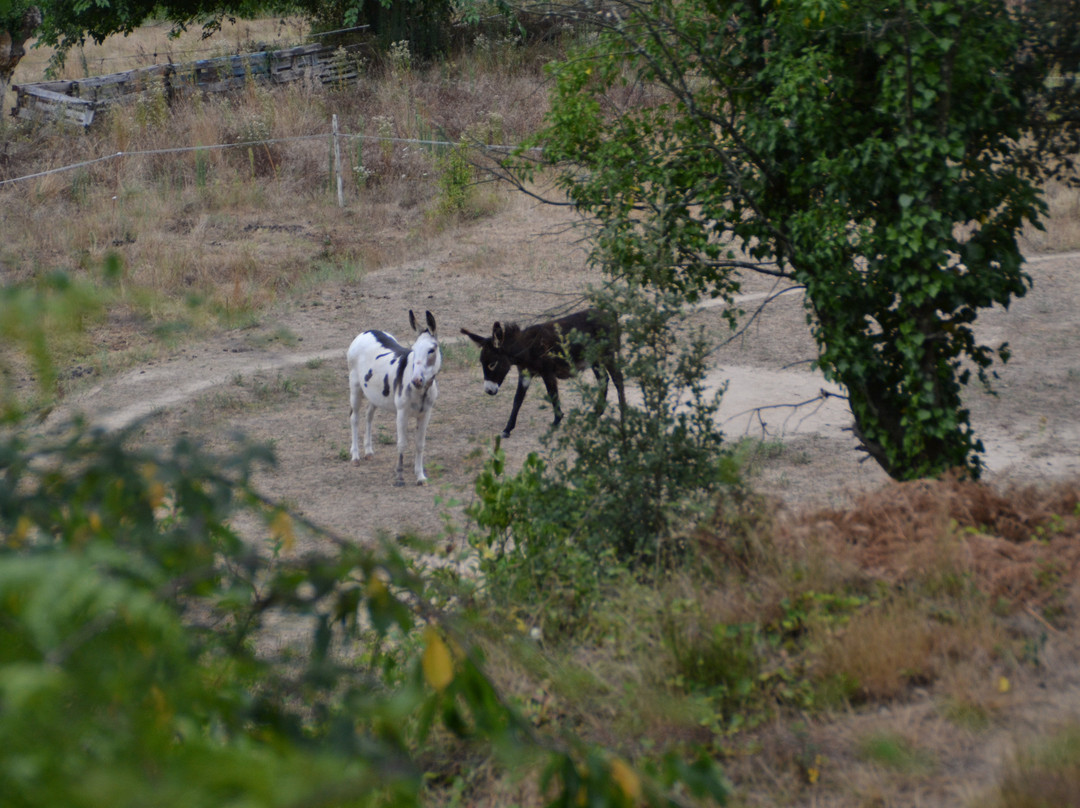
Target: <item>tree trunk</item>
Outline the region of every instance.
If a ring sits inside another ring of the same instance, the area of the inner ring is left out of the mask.
[[[14,30],[0,31],[0,116],[5,113],[4,105],[7,91],[10,85],[13,74],[18,64],[25,53],[24,45],[36,32],[42,22],[42,12],[38,7],[32,6],[26,10],[18,25]]]

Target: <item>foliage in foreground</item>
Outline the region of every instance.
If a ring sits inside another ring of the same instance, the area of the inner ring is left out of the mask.
[[[376,552],[327,535],[261,498],[250,482],[255,468],[274,460],[265,448],[243,445],[218,458],[183,438],[168,451],[133,448],[126,433],[108,434],[77,423],[46,435],[15,407],[7,407],[0,442],[0,747],[0,792],[10,806],[419,805],[429,782],[440,777],[432,752],[452,738],[538,777],[543,798],[552,805],[671,805],[680,792],[724,800],[725,784],[712,762],[667,755],[642,773],[603,749],[564,735],[541,736],[508,705],[483,670],[482,659],[409,561],[392,547]],[[42,304],[38,294],[8,288],[0,296],[0,321],[22,321]],[[32,331],[12,330],[15,340],[29,339],[40,372],[49,364]],[[300,544],[328,549],[301,553]]]
[[[704,295],[733,299],[742,270],[759,272],[802,285],[822,371],[847,389],[857,435],[866,451],[895,479],[911,479],[960,467],[978,475],[982,448],[961,400],[962,387],[975,375],[986,382],[993,359],[1007,359],[1008,349],[980,345],[972,328],[979,311],[1023,296],[1029,286],[1016,236],[1025,223],[1038,224],[1045,208],[1036,182],[1059,165],[1063,142],[1075,142],[1075,110],[1061,102],[1076,90],[1076,4],[964,0],[953,2],[821,2],[817,0],[753,3],[736,0],[642,3],[614,2],[597,38],[557,67],[549,124],[532,142],[560,172],[561,186],[577,206],[598,220],[593,258],[614,277],[681,293],[692,302]],[[531,177],[529,163],[509,169]]]

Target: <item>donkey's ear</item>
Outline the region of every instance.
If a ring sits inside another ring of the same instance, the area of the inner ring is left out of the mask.
[[[434,317],[430,311],[426,311],[426,320],[428,329],[433,336],[436,334],[436,322]]]
[[[497,321],[493,324],[492,335],[492,344],[496,349],[500,348],[504,340],[504,331],[501,323]]]
[[[475,334],[471,332],[466,329],[462,328],[461,333],[469,337],[472,341],[481,346],[483,346],[488,340],[488,338]]]
[[[418,330],[414,313],[410,308],[409,313],[409,320],[410,326],[413,331],[418,331]]]

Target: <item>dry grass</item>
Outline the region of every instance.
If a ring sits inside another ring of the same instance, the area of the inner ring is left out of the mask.
[[[1048,210],[1048,222],[1046,231],[1039,231],[1029,227],[1024,229],[1023,240],[1025,251],[1031,253],[1050,253],[1080,250],[1080,187],[1059,181],[1050,181],[1044,189]]]
[[[1045,805],[1063,808],[1080,805],[1080,726],[1073,724],[1064,727],[1032,744],[1022,751],[1017,752],[1004,771],[1001,784],[990,803],[991,808],[1040,808]]]
[[[285,296],[313,273],[351,279],[387,263],[405,261],[432,231],[453,223],[438,204],[442,149],[417,141],[458,141],[461,137],[513,144],[539,125],[543,111],[543,50],[502,63],[490,50],[424,68],[393,69],[386,73],[369,64],[366,78],[354,86],[321,88],[295,85],[273,88],[252,83],[239,93],[211,96],[189,94],[169,104],[159,91],[100,113],[89,133],[17,122],[5,124],[0,179],[16,178],[82,163],[80,167],[0,187],[0,224],[6,236],[0,251],[0,276],[6,282],[30,279],[55,270],[94,272],[108,253],[118,253],[124,265],[119,304],[139,313],[131,322],[148,333],[174,320],[203,329],[217,324],[233,326]],[[295,43],[303,32],[300,23],[266,21],[231,25],[207,43],[189,36],[168,42],[165,26],[151,26],[128,37],[72,53],[65,71],[68,76],[108,65],[109,70],[251,49],[257,42],[280,48]],[[333,114],[346,138],[343,149],[345,208],[336,206],[329,134]],[[48,54],[37,50],[21,66],[16,81],[40,79]],[[475,192],[470,215],[484,216],[499,209],[499,194]]]

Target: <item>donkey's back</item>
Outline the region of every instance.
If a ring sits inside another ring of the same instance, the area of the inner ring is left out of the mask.
[[[395,409],[395,392],[401,388],[407,364],[409,349],[401,345],[392,335],[380,330],[370,330],[357,335],[348,349],[347,358],[350,374],[350,387],[360,387],[366,400],[381,409]]]

